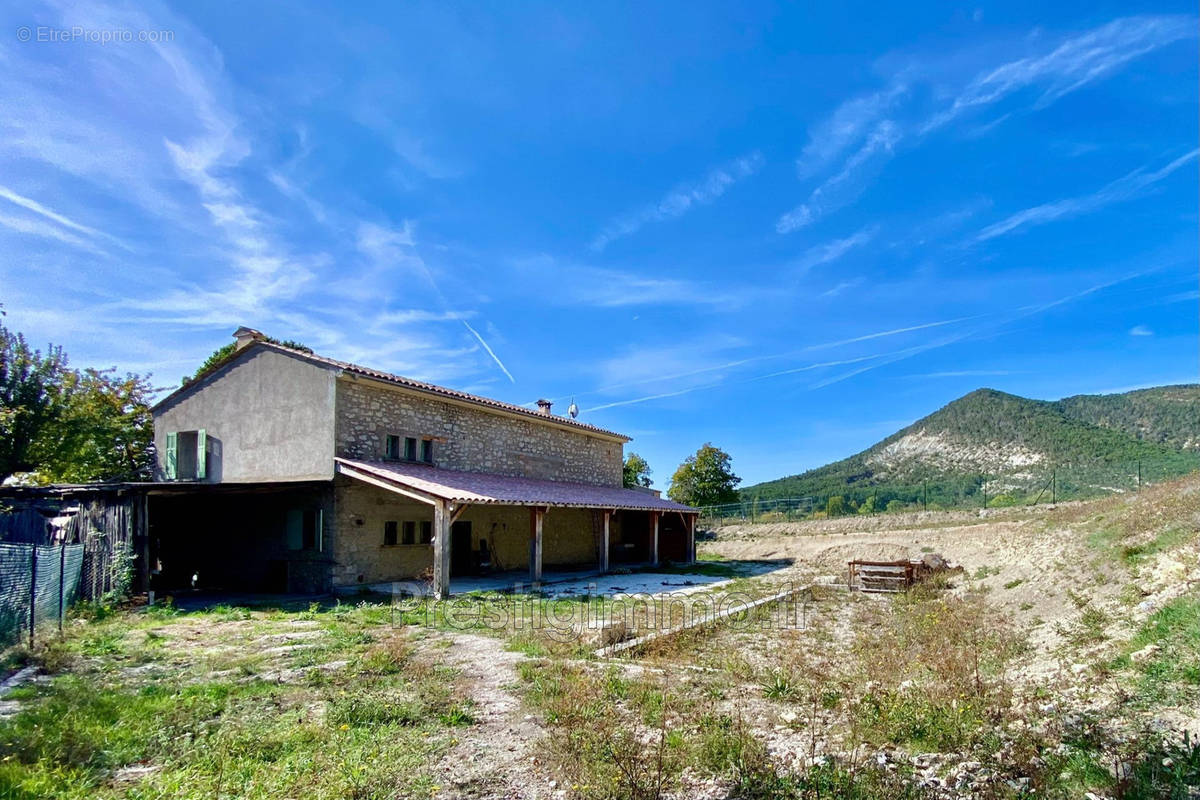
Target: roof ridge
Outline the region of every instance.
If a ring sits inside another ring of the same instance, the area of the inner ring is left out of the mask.
[[[282,351],[306,359],[317,361],[368,377],[493,408],[519,413],[534,420],[553,423],[630,441],[630,437],[620,433],[561,416],[549,415],[511,403],[465,392],[435,384],[333,358],[316,353],[298,350],[273,342],[260,339],[243,350],[248,350],[255,346],[263,346]]]

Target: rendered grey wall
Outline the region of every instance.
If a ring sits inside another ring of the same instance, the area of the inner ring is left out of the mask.
[[[333,477],[335,379],[333,370],[308,363],[302,359],[260,347],[200,381],[154,412],[154,418],[159,477],[165,475],[166,439],[167,432],[206,429],[208,438],[207,481],[229,482],[328,479]]]
[[[459,405],[409,391],[396,390],[370,381],[344,378],[338,381],[337,455],[364,460],[381,460],[387,434],[417,437],[437,437],[434,446],[435,465],[447,469],[618,487],[622,485],[623,445],[617,441],[528,419],[513,417],[475,407]]]

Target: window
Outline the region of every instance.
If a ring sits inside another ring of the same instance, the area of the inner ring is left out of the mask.
[[[166,437],[166,451],[164,463],[164,470],[168,480],[202,480],[206,478],[207,464],[207,432],[203,429],[198,430],[169,432]]]
[[[385,459],[399,460],[401,456],[400,442],[402,438],[397,435],[387,435],[385,441]]]
[[[402,543],[406,545],[411,545],[415,543],[415,536],[416,524],[412,521],[405,521],[403,524],[403,536]]]
[[[293,509],[288,511],[286,523],[286,542],[288,550],[310,550],[321,551],[323,546],[323,513],[321,509]]]
[[[395,521],[386,521],[384,532],[384,546],[394,546],[398,544],[398,523]]]
[[[421,446],[420,450],[421,456],[420,460],[428,464],[433,464],[433,441],[429,439],[425,439],[421,441]]]
[[[430,544],[432,541],[432,521],[422,521],[420,524],[420,544]]]
[[[415,461],[417,458],[417,439],[414,437],[406,437],[405,440],[404,459],[411,461]]]

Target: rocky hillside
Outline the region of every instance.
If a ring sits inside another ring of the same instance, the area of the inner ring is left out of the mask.
[[[972,392],[861,452],[843,460],[800,474],[744,488],[744,499],[844,495],[864,498],[873,494],[880,505],[894,498],[907,503],[928,498],[944,505],[957,505],[984,491],[1013,497],[1048,488],[1053,474],[1053,491],[1060,496],[1084,496],[1137,483],[1139,468],[1147,480],[1182,475],[1200,466],[1200,385],[1159,387],[1116,395],[1081,395],[1057,401],[1038,401],[985,388]]]

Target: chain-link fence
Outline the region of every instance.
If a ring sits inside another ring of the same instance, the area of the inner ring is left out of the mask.
[[[702,507],[701,519],[713,522],[734,519],[750,521],[795,521],[807,519],[887,512],[995,508],[1090,499],[1110,494],[1133,493],[1150,484],[1176,478],[1200,468],[1200,458],[1183,454],[1173,461],[1146,460],[1123,462],[1097,462],[1023,466],[1000,472],[948,477],[910,475],[903,479],[881,480],[877,486],[863,482],[831,488],[825,493],[788,497],[768,496],[746,497],[742,502]]]
[[[0,543],[0,645],[7,646],[27,637],[31,647],[40,631],[52,625],[61,631],[67,608],[79,593],[84,561],[84,544],[50,545]]]

